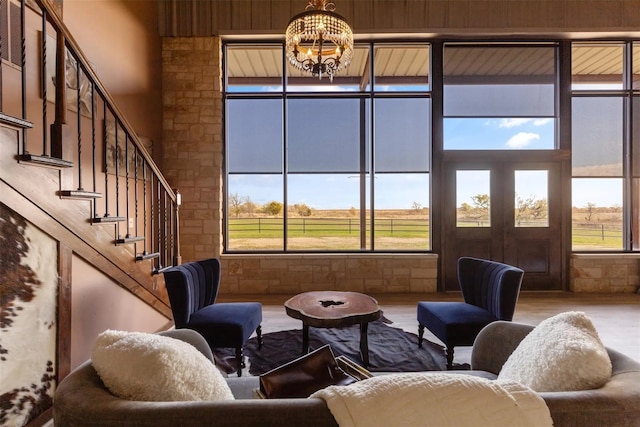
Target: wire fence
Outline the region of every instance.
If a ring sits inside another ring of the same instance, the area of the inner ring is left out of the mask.
[[[361,223],[359,218],[296,218],[288,218],[287,225],[287,234],[291,237],[301,236],[330,237],[348,236],[361,233]],[[623,232],[621,223],[583,223],[572,223],[572,242],[574,247],[593,247],[617,249],[622,247]],[[281,237],[284,232],[284,218],[255,218],[233,218],[229,220],[229,232],[231,238],[254,238]],[[388,236],[414,238],[429,238],[430,230],[430,223],[428,219],[417,218],[413,219],[403,218],[382,218],[374,220],[373,229],[377,236]],[[484,220],[458,220],[457,225],[461,227],[490,227],[489,221]],[[547,219],[533,221],[519,221],[517,227],[548,227]],[[372,230],[371,223],[368,219],[365,224],[365,231]]]
[[[359,218],[290,218],[287,222],[287,232],[295,234],[319,234],[334,235],[357,234],[361,232],[361,222]],[[428,219],[388,219],[376,219],[373,227],[377,233],[408,235],[416,237],[429,236],[430,224]],[[229,220],[229,230],[231,234],[256,235],[271,234],[283,231],[284,222],[283,218],[236,218]],[[367,229],[371,229],[371,223],[367,219],[366,224]]]

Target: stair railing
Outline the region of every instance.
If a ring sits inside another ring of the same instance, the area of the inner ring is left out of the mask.
[[[11,29],[0,33],[0,53],[14,46],[20,46],[21,60],[18,67],[8,65],[6,59],[0,68],[0,83],[7,87],[13,80],[19,88],[20,102],[8,102],[6,94],[0,99],[0,115],[33,125],[31,129],[25,129],[17,154],[18,162],[74,170],[63,183],[59,198],[89,199],[93,207],[89,224],[114,224],[117,231],[114,245],[133,245],[136,262],[151,261],[154,275],[180,262],[178,214],[180,199],[165,179],[136,132],[117,106],[49,0],[0,0],[0,8],[7,7],[7,20]],[[7,34],[15,39],[3,40],[3,34]],[[13,16],[18,10],[20,15],[18,20]]]

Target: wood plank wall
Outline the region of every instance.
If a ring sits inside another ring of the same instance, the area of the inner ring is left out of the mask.
[[[637,36],[640,31],[640,0],[335,0],[336,12],[344,16],[352,26],[356,34],[377,33],[417,33],[437,36],[473,34],[509,34],[546,33],[553,35],[560,32],[597,33]],[[159,3],[159,30],[161,36],[202,36],[244,34],[282,34],[291,16],[304,11],[307,0],[165,0]]]

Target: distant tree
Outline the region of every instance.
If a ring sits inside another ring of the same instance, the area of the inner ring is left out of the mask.
[[[617,204],[613,204],[611,208],[614,214],[614,218],[619,221],[622,220],[622,209],[621,205]]]
[[[354,207],[352,206],[349,210],[349,215],[354,217],[358,215],[358,210]]]
[[[531,215],[533,219],[546,218],[548,215],[548,204],[547,199],[536,199],[531,207]]]
[[[478,194],[471,197],[473,205],[465,202],[461,204],[459,209],[462,213],[464,217],[472,219],[477,221],[488,218],[490,201],[489,195],[485,194]]]
[[[418,202],[414,201],[412,204],[412,208],[416,211],[420,211],[422,209],[422,205]]]
[[[299,216],[306,217],[307,217],[311,216],[312,212],[311,208],[310,208],[305,204],[295,204],[294,207]]]
[[[586,221],[590,222],[592,221],[592,217],[595,212],[596,206],[597,205],[591,202],[588,202],[586,206],[587,214],[587,215],[585,218]]]
[[[283,204],[279,202],[275,201],[272,201],[268,203],[263,207],[263,210],[266,214],[275,216],[279,214],[282,210],[283,208]]]
[[[546,199],[537,199],[533,194],[526,199],[516,196],[516,220],[517,222],[528,219],[539,219],[547,217],[548,207]]]
[[[473,208],[471,205],[465,202],[463,202],[460,207],[460,208],[464,213],[468,213],[472,212]]]
[[[249,216],[253,216],[255,212],[256,208],[256,204],[248,197],[246,197],[242,206],[242,210],[248,214]]]
[[[229,199],[228,202],[231,213],[238,217],[242,210],[242,206],[244,202],[244,198],[238,195],[238,193],[234,193],[229,195]]]
[[[487,194],[478,194],[476,195],[471,197],[476,209],[483,211],[488,213],[490,204],[490,196]]]

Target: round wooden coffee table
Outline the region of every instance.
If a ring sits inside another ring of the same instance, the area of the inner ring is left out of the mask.
[[[381,315],[381,310],[376,300],[365,294],[354,292],[328,291],[314,291],[299,294],[291,298],[284,303],[287,315],[303,322],[303,346],[302,351],[305,355],[309,350],[309,327],[324,328],[339,328],[356,324],[360,324],[360,353],[365,367],[369,365],[367,330],[369,322],[379,319]]]

